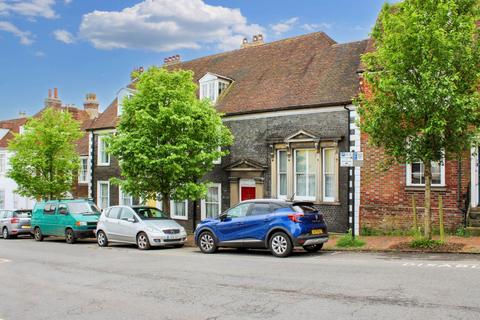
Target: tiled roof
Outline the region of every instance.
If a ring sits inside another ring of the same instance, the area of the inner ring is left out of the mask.
[[[194,78],[196,82],[208,72],[221,75],[233,79],[233,83],[224,96],[219,99],[216,106],[219,111],[226,114],[237,114],[303,107],[341,104],[350,102],[358,92],[358,80],[357,71],[360,65],[360,56],[366,49],[368,40],[343,44],[337,44],[324,33],[318,32],[283,40],[206,57],[174,65],[168,69],[186,69],[194,71]]]
[[[0,140],[0,148],[7,148],[8,146],[9,141],[14,138],[14,133],[19,133],[20,129],[20,127],[24,125],[27,121],[29,119],[25,118],[19,118],[17,119],[12,119],[0,121],[0,128],[9,130],[8,131]]]
[[[360,67],[360,56],[365,52],[368,40],[342,44],[338,44],[323,32],[319,32],[209,56],[166,67],[171,70],[193,70],[195,83],[208,72],[232,79],[234,82],[220,98],[216,106],[219,111],[228,115],[269,111],[307,107],[348,104],[357,94],[359,89],[357,72]],[[117,103],[115,99],[110,106],[99,116],[90,129],[114,128],[118,124],[117,109]]]

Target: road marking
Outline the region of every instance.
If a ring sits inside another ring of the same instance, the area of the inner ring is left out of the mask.
[[[407,262],[402,264],[402,266],[407,267],[429,268],[435,268],[440,269],[438,268],[457,269],[476,269],[480,270],[480,265],[476,264],[460,263],[421,263]]]
[[[11,260],[0,258],[0,264],[4,263],[11,262]],[[2,320],[1,318],[0,320]]]

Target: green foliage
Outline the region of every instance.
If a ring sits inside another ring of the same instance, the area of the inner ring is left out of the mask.
[[[463,228],[464,227],[459,227],[455,232],[455,234],[453,235],[460,237],[469,237],[471,236],[467,229]]]
[[[221,116],[207,100],[199,101],[196,96],[197,87],[193,81],[193,74],[188,71],[177,71],[171,72],[163,68],[152,67],[144,73],[134,75],[138,78],[135,95],[123,101],[124,105],[121,119],[116,134],[109,140],[109,152],[119,160],[123,179],[117,181],[127,193],[146,199],[154,199],[160,194],[166,199],[198,199],[206,194],[206,182],[199,182],[205,174],[212,169],[215,160],[227,154],[226,150],[219,151],[219,147],[229,146],[233,139],[229,129],[223,125]]]
[[[385,4],[372,34],[376,50],[362,57],[367,71],[363,74],[367,90],[358,98],[361,130],[368,134],[370,143],[383,149],[390,158],[400,163],[419,161],[425,163],[426,182],[425,195],[425,232],[431,237],[430,187],[431,181],[430,162],[457,156],[466,150],[476,138],[480,121],[480,97],[478,91],[480,76],[480,45],[478,41],[480,33],[475,24],[480,18],[478,0],[406,0],[393,5]]]
[[[439,240],[434,240],[426,238],[420,237],[421,238],[416,238],[410,242],[410,246],[413,248],[418,249],[436,249],[440,247],[445,243]]]
[[[23,196],[39,199],[53,199],[62,197],[71,189],[74,177],[78,172],[80,161],[75,148],[82,135],[79,122],[73,119],[70,113],[48,108],[42,114],[40,118],[32,118],[26,123],[24,133],[16,135],[9,145],[9,150],[14,153],[10,160],[11,168],[8,173],[9,177],[16,181],[18,188],[17,192]]]
[[[351,234],[351,230],[350,232],[346,234],[337,240],[336,246],[339,247],[344,248],[357,247],[361,247],[365,245],[365,241],[358,239],[357,237],[353,238]]]

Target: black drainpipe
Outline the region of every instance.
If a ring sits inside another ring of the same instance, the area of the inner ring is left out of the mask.
[[[95,199],[94,194],[95,194],[94,189],[94,178],[95,150],[95,135],[93,130],[91,130],[91,141],[92,145],[91,150],[91,161],[90,165],[91,175],[91,191],[90,198],[94,199],[96,204],[97,199]]]
[[[463,225],[465,229],[467,226],[467,218],[468,206],[470,205],[468,193],[467,191],[467,197],[465,200],[465,207],[461,207],[461,200],[462,180],[462,166],[461,159],[457,160],[457,207],[463,214]]]

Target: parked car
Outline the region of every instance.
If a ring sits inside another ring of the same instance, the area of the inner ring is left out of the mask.
[[[31,235],[31,210],[0,210],[0,228],[3,239],[7,239],[21,235]]]
[[[105,248],[111,242],[136,244],[140,250],[146,250],[153,246],[166,246],[183,247],[187,237],[186,230],[175,221],[169,218],[167,214],[156,208],[145,206],[113,206],[104,210],[99,220],[96,232],[98,245]]]
[[[101,212],[91,200],[76,199],[74,200],[55,200],[43,202],[38,202],[35,206],[33,211],[31,224],[33,229],[34,237],[36,241],[43,241],[44,237],[49,236],[64,236],[67,243],[71,244],[75,243],[77,239],[84,238],[92,238],[96,235],[94,233]]]
[[[195,242],[203,253],[214,253],[220,247],[247,248],[260,248],[269,249],[274,256],[283,257],[290,255],[294,247],[301,246],[308,252],[315,252],[320,250],[324,243],[328,241],[328,235],[327,226],[321,213],[310,202],[292,202],[276,199],[257,199],[242,202],[226,211],[217,218],[207,219],[200,222],[195,231]]]

